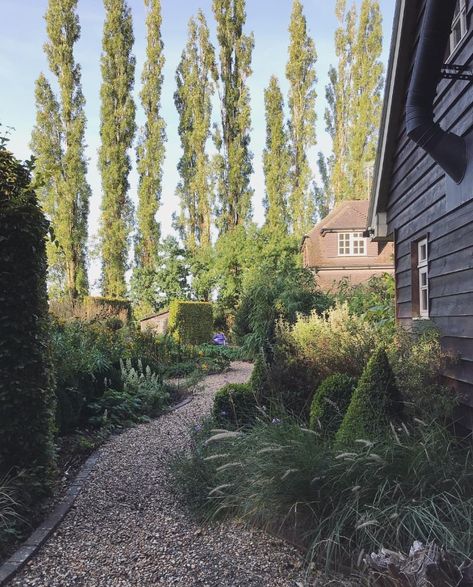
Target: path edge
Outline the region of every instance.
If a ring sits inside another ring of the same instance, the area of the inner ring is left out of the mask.
[[[56,529],[71,509],[85,482],[88,478],[99,458],[100,446],[84,463],[70,486],[67,490],[64,498],[54,509],[50,514],[33,532],[29,537],[4,563],[0,565],[0,587],[5,586],[23,567],[38,551],[44,543]],[[176,404],[165,411],[162,415],[175,411],[188,404],[193,400],[193,395]]]

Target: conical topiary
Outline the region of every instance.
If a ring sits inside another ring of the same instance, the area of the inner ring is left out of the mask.
[[[349,405],[353,393],[356,386],[356,379],[346,374],[337,373],[326,378],[317,389],[311,404],[310,417],[310,427],[314,430],[320,430],[325,438],[333,438],[340,426]]]
[[[390,422],[395,422],[401,419],[403,411],[403,402],[384,348],[380,347],[374,352],[365,369],[354,392],[349,406],[335,438],[337,446],[345,446],[351,444],[358,439],[372,440],[385,434]]]

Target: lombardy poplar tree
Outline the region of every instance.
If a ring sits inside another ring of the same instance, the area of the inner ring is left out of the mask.
[[[211,112],[211,100],[215,90],[213,81],[216,76],[215,51],[209,40],[209,30],[203,13],[199,11],[197,17],[190,19],[188,27],[188,40],[176,72],[177,89],[174,95],[174,100],[179,116],[179,125],[178,129],[183,153],[178,165],[178,169],[181,179],[177,188],[181,210],[178,223],[182,237],[188,251],[192,255],[201,249],[209,246],[211,242],[212,172],[206,148],[207,141],[210,136]]]
[[[160,0],[144,0],[148,11],[146,22],[147,28],[147,38],[146,59],[141,76],[142,86],[140,94],[141,102],[145,117],[145,121],[141,130],[136,151],[137,156],[138,186],[137,230],[135,240],[135,261],[131,283],[131,298],[134,303],[135,316],[139,317],[152,313],[156,308],[156,274],[159,264],[160,228],[157,218],[162,192],[162,169],[165,153],[165,123],[161,115],[161,98],[163,79],[164,58],[161,31],[162,18]]]
[[[290,153],[284,119],[284,101],[277,77],[272,76],[264,95],[266,119],[266,146],[263,153],[263,167],[265,179],[265,193],[264,204],[266,216],[266,226],[271,236],[278,238],[288,233],[288,206],[287,199],[290,185],[289,176],[291,162]]]
[[[43,207],[51,222],[53,238],[48,244],[48,257],[53,294],[65,294],[73,300],[88,293],[88,285],[86,260],[89,202],[91,191],[86,179],[87,165],[84,153],[84,137],[86,122],[84,111],[85,100],[81,89],[81,70],[74,58],[74,46],[80,36],[80,27],[77,12],[77,0],[49,0],[48,8],[45,16],[48,39],[44,46],[50,69],[57,79],[59,90],[59,100],[55,95],[46,77],[41,73],[36,83],[35,93],[37,110],[36,123],[32,135],[31,147],[36,159],[35,174],[39,186],[38,193]]]
[[[165,123],[160,113],[164,63],[163,46],[161,35],[161,25],[162,21],[160,0],[145,0],[145,5],[149,8],[146,22],[147,26],[147,38],[146,59],[142,74],[141,102],[145,115],[145,123],[141,130],[137,151],[137,168],[139,177],[137,219],[137,233],[135,250],[136,264],[137,269],[156,271],[160,233],[159,225],[156,216],[160,205],[162,186],[162,168],[165,152]]]
[[[132,207],[128,194],[128,178],[131,166],[128,152],[131,147],[135,131],[135,108],[132,93],[134,83],[135,59],[131,52],[134,40],[131,11],[124,0],[104,0],[105,12],[101,64],[102,80],[101,93],[101,146],[99,150],[99,167],[102,179],[101,231],[102,289],[104,296],[121,297],[126,294],[125,274],[127,266],[130,233],[132,226]]]
[[[325,116],[328,131],[332,138],[333,157],[328,162],[330,178],[329,184],[336,202],[348,199],[368,199],[377,140],[377,134],[381,111],[381,96],[383,81],[383,67],[380,59],[382,48],[382,21],[378,2],[373,0],[363,0],[359,16],[354,5],[347,11],[346,0],[337,0],[336,13],[339,23],[335,36],[335,46],[338,63],[337,68],[331,67],[329,73],[329,84],[326,88],[328,106]]]
[[[252,190],[250,186],[250,178],[252,171],[252,154],[250,150],[250,138],[251,122],[250,99],[247,81],[252,72],[251,63],[254,40],[253,34],[246,35],[243,31],[246,20],[245,0],[213,0],[213,10],[217,26],[217,35],[219,51],[218,75],[221,117],[221,130],[216,131],[214,139],[220,155],[217,159],[219,208],[217,220],[221,234],[240,225],[244,225],[250,219]]]
[[[314,213],[313,193],[310,186],[312,174],[308,159],[308,150],[316,144],[316,133],[315,129],[316,117],[315,105],[316,97],[315,85],[316,81],[315,65],[317,56],[313,39],[309,36],[305,17],[301,0],[294,0],[292,10],[289,29],[290,34],[289,59],[286,68],[286,76],[289,82],[289,127],[292,155],[290,210],[293,234],[300,236],[312,225]]]

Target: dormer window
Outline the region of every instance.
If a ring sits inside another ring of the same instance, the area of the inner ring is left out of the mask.
[[[468,29],[467,24],[467,0],[458,0],[452,23],[452,29],[449,42],[449,55],[452,55],[466,34]]]
[[[366,255],[366,240],[363,236],[363,232],[352,232],[348,233],[338,233],[338,256],[362,256]]]

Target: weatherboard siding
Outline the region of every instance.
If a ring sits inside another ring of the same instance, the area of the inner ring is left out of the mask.
[[[459,362],[445,373],[446,378],[460,393],[464,404],[473,407],[473,184],[471,188],[471,200],[449,211],[447,209],[446,181],[444,172],[428,155],[408,138],[405,131],[404,116],[401,121],[393,163],[390,185],[387,211],[388,231],[393,234],[396,245],[395,250],[397,316],[400,323],[411,326],[413,316],[413,274],[411,252],[412,243],[427,235],[429,246],[429,284],[430,318],[442,331],[444,348],[460,356]],[[435,116],[444,129],[466,136],[473,132],[473,83],[465,81],[441,80],[435,104]],[[469,33],[453,56],[452,62],[461,64],[473,61],[473,32],[471,28],[471,21],[473,14],[473,2],[469,2],[468,15]],[[411,52],[411,60],[418,42],[421,18]],[[473,426],[471,413],[465,415]],[[421,1],[420,15],[424,5]]]

